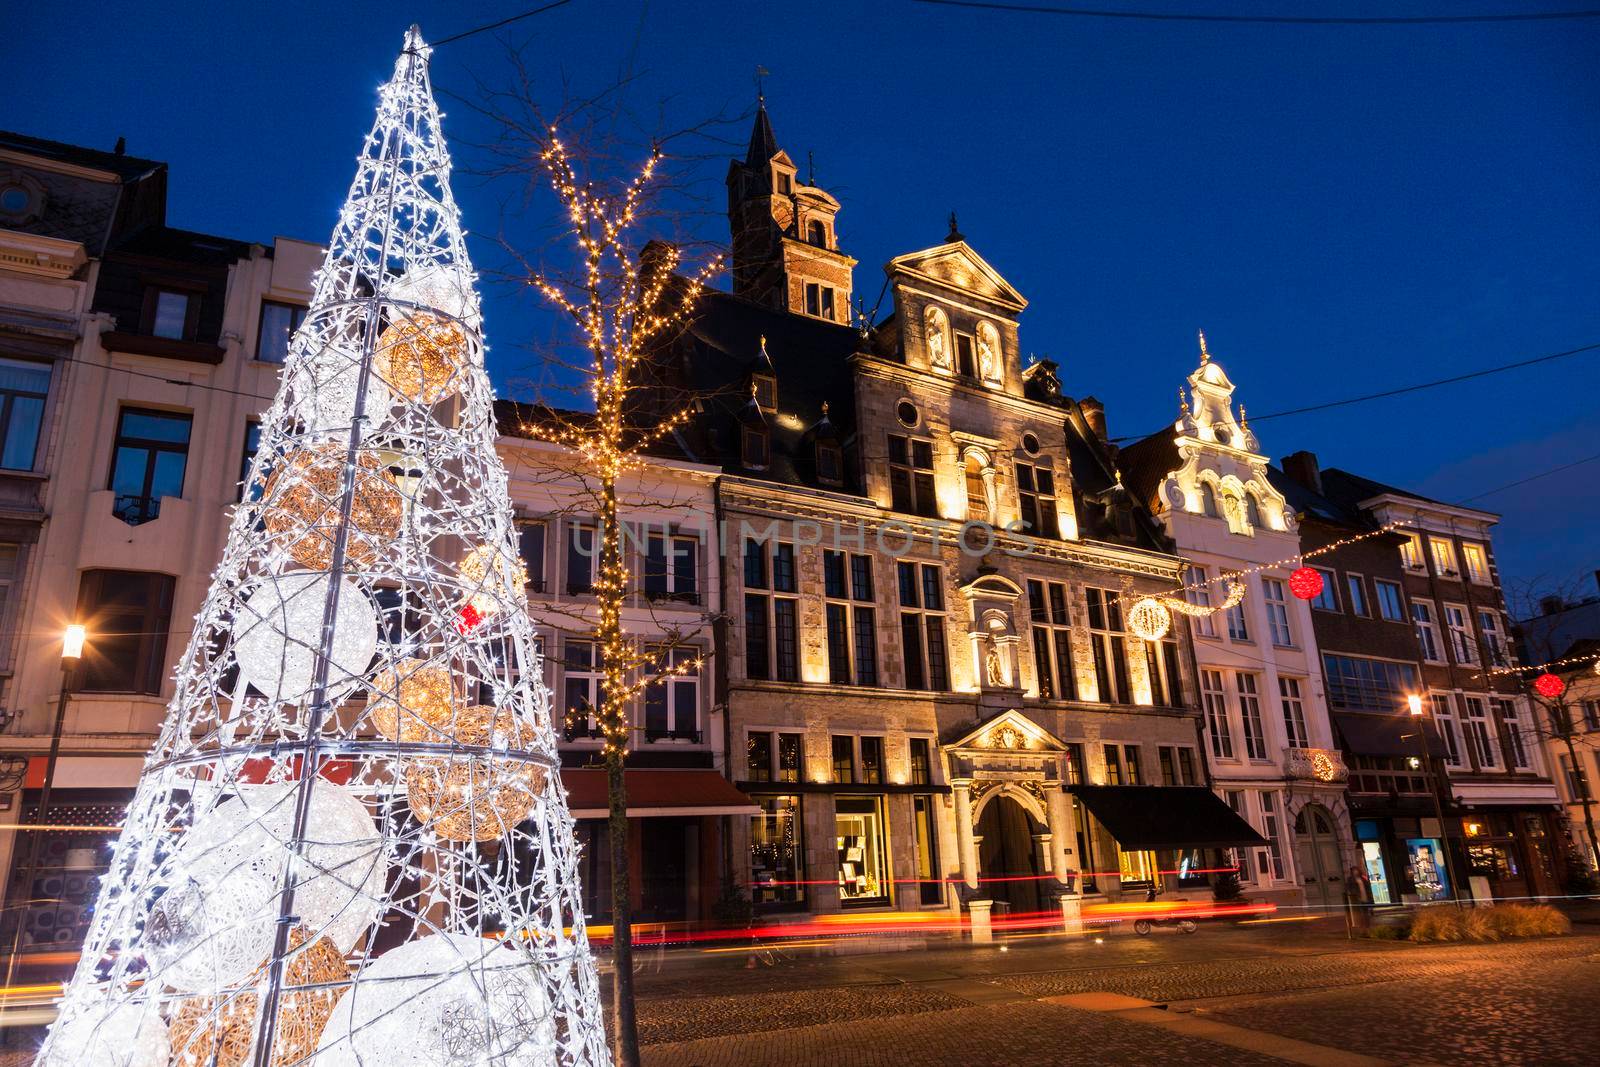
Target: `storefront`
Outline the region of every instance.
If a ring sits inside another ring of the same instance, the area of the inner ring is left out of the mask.
[[[1459,822],[1464,853],[1464,876],[1471,880],[1468,887],[1474,897],[1487,895],[1499,900],[1549,897],[1561,893],[1558,864],[1560,827],[1556,825],[1557,811],[1553,809],[1491,809],[1477,808],[1462,815]]]
[[[1234,868],[1229,857],[1233,850],[1268,846],[1268,842],[1223,800],[1206,787],[1071,785],[1068,791],[1087,815],[1086,838],[1108,840],[1116,857],[1116,869],[1094,870],[1094,889],[1108,896],[1125,899],[1140,894],[1209,889],[1211,876]],[[1110,868],[1103,858],[1097,866]]]

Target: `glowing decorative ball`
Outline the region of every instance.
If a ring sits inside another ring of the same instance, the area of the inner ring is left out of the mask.
[[[375,696],[370,716],[374,728],[386,738],[402,741],[439,741],[441,725],[449,723],[456,690],[451,674],[447,669],[427,666],[424,660],[407,659],[392,667],[386,667],[375,675],[371,686]]]
[[[1311,762],[1314,776],[1320,781],[1331,782],[1337,777],[1338,771],[1337,766],[1329,755],[1324,752],[1318,751],[1313,756]]]
[[[276,703],[298,703],[310,697],[323,618],[331,577],[328,573],[293,572],[265,579],[241,603],[234,616],[234,655],[244,679]],[[347,578],[341,579],[327,683],[329,700],[339,700],[363,682],[378,645],[379,609],[363,589]]]
[[[153,1000],[117,1001],[92,995],[68,1000],[61,1015],[51,1026],[48,1040],[40,1056],[34,1060],[35,1067],[81,1067],[91,1064],[101,1067],[167,1067],[172,1058],[168,1034]]]
[[[241,992],[228,998],[196,997],[182,999],[168,1026],[175,1067],[242,1067],[248,1061],[256,1034],[256,1019],[258,1012],[258,998],[254,992]]]
[[[394,307],[400,314],[414,314],[419,311],[433,310],[461,320],[470,327],[476,329],[480,319],[469,278],[453,266],[422,264],[414,267],[405,274],[387,284],[385,296],[411,306],[404,308]]]
[[[469,632],[482,622],[484,618],[483,614],[469,602],[461,608],[457,615],[456,628],[459,633],[465,634]]]
[[[415,816],[441,838],[455,841],[490,840],[505,836],[531,813],[546,784],[545,767],[507,756],[458,756],[421,759],[412,764],[406,772],[408,802]],[[531,727],[517,720],[509,710],[479,705],[464,709],[445,728],[457,744],[527,751],[535,748],[535,734]]]
[[[374,369],[398,393],[415,402],[430,406],[459,389],[458,377],[468,357],[467,339],[461,328],[450,320],[419,313],[398,320],[382,333],[374,358]]]
[[[1312,567],[1302,566],[1291,573],[1288,582],[1289,590],[1296,598],[1307,601],[1315,600],[1322,592],[1325,584],[1322,574]]]
[[[467,593],[468,602],[482,618],[491,615],[506,603],[516,603],[520,592],[528,582],[527,570],[522,561],[509,555],[505,550],[494,545],[484,544],[469,551],[459,565],[458,572]]]
[[[1136,636],[1145,641],[1159,641],[1170,629],[1171,617],[1169,610],[1161,603],[1153,597],[1143,597],[1133,603],[1128,609],[1126,621],[1129,630]]]
[[[306,430],[314,435],[346,436],[354,420],[358,390],[360,383],[362,353],[357,345],[327,345],[299,362],[291,361],[288,372],[297,413],[302,415]],[[369,429],[383,424],[394,397],[377,374],[368,374],[362,408]]]
[[[168,863],[169,888],[153,906],[140,943],[158,980],[182,992],[216,993],[244,983],[271,952],[284,864],[290,861],[298,782],[247,787],[198,818]],[[296,866],[295,911],[310,934],[328,939],[339,952],[350,951],[382,909],[389,855],[367,806],[341,787],[320,779],[314,782],[304,847]]]
[[[347,448],[343,444],[329,442],[297,448],[290,452],[267,479],[264,497],[263,521],[271,535],[286,546],[291,558],[309,570],[327,570],[331,565],[339,524]],[[357,468],[346,549],[346,561],[357,566],[367,564],[388,548],[401,529],[404,498],[377,457],[363,450],[356,454]]]
[[[1548,699],[1558,698],[1566,689],[1566,684],[1562,679],[1553,673],[1545,672],[1537,677],[1534,682],[1534,688],[1538,694]]]
[[[356,978],[356,984],[342,996],[322,1032],[314,1062],[319,1067],[369,1067],[396,1062],[399,1049],[409,1067],[454,1067],[461,1064],[493,1064],[497,1067],[552,1067],[563,1061],[549,1005],[531,958],[509,944],[458,934],[435,934],[399,946],[370,961]]]

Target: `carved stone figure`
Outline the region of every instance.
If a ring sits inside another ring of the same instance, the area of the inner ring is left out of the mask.
[[[926,342],[931,365],[936,369],[948,371],[951,367],[951,357],[948,344],[948,337],[943,314],[937,308],[929,307],[925,316],[925,326]]]

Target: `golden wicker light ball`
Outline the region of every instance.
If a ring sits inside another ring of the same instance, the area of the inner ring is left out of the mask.
[[[263,522],[274,537],[286,539],[291,558],[310,570],[325,570],[330,567],[340,520],[340,507],[347,454],[345,445],[330,442],[293,449],[267,479]],[[404,501],[391,476],[375,456],[359,451],[346,558],[357,565],[369,564],[400,532]]]
[[[504,599],[514,599],[516,591],[527,584],[528,576],[525,564],[520,560],[513,561],[495,546],[486,544],[470,550],[457,567],[464,589],[468,591],[467,600],[481,616],[491,615],[500,608]]]
[[[490,840],[504,836],[530,814],[547,781],[543,765],[523,762],[509,756],[495,755],[421,759],[412,764],[406,772],[408,800],[414,815],[440,838],[453,841]],[[459,744],[528,750],[534,747],[535,734],[531,727],[517,721],[508,710],[478,705],[464,709],[447,728]]]
[[[1132,604],[1128,610],[1126,622],[1129,630],[1140,639],[1147,641],[1159,641],[1170,630],[1171,616],[1167,608],[1153,597],[1143,597]]]
[[[407,659],[394,666],[384,668],[375,675],[372,685],[374,698],[370,715],[373,726],[383,737],[404,742],[447,740],[447,733],[443,732],[449,722],[456,688],[450,671],[440,667],[429,667],[422,659]]]
[[[467,359],[468,349],[466,335],[454,322],[431,315],[417,314],[399,320],[383,331],[374,358],[374,369],[398,392],[414,402],[431,405],[459,389],[456,379]]]
[[[223,1001],[210,997],[185,998],[169,1023],[169,1038],[175,1067],[209,1067],[214,1062],[217,1067],[240,1067],[247,1062],[256,1031],[257,997],[255,993],[243,992]]]

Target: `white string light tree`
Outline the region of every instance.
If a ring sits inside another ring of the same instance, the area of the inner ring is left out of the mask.
[[[525,594],[479,332],[480,314],[427,68],[429,50],[413,26],[381,102],[303,324],[298,331],[219,565],[179,672],[165,728],[148,760],[101,892],[90,940],[37,1063],[42,1067],[254,1067],[496,1064],[508,1067],[601,1067],[609,1062],[576,874],[576,848]]]

